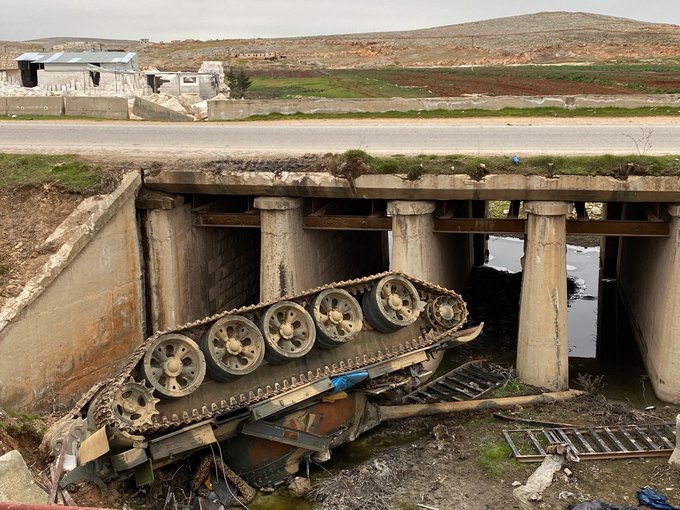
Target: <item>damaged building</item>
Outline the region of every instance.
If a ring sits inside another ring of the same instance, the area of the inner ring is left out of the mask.
[[[140,77],[136,52],[79,52],[75,53],[65,52],[46,53],[30,52],[23,54],[16,58],[20,74],[20,84],[28,88],[39,86],[44,89],[56,91],[71,90],[129,94],[140,90],[144,87]]]
[[[195,95],[205,100],[213,98],[218,94],[219,82],[218,78],[215,74],[207,72],[173,72],[147,71],[145,73],[147,86],[150,88],[152,93],[157,93],[175,96],[188,95]]]

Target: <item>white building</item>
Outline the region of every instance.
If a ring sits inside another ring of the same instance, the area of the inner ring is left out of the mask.
[[[39,86],[44,89],[57,91],[76,90],[93,93],[101,92],[124,95],[133,94],[141,90],[144,86],[137,62],[136,52],[67,52],[45,53],[29,52],[21,55],[15,59],[19,67],[22,86],[27,87]]]

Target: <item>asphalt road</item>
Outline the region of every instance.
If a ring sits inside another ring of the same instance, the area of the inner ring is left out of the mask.
[[[313,121],[209,123],[82,122],[76,121],[0,121],[0,152],[85,153],[94,154],[98,152],[135,156],[282,154],[340,152],[350,149],[359,149],[378,154],[452,154],[456,153],[477,154],[631,154],[642,153],[652,155],[680,153],[680,120],[669,119],[476,119],[428,120]]]

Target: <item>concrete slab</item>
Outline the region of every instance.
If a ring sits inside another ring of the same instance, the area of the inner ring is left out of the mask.
[[[252,195],[411,200],[526,200],[660,202],[680,202],[680,177],[659,177],[633,176],[623,180],[600,176],[578,176],[564,175],[554,178],[538,176],[508,175],[489,175],[480,180],[473,179],[466,175],[425,175],[414,181],[406,179],[404,175],[362,175],[355,179],[356,191],[352,190],[347,180],[324,172],[203,172],[188,170],[170,170],[145,174],[145,185],[152,189],[173,193],[203,193],[237,195]]]
[[[29,115],[52,116],[58,116],[63,114],[63,97],[18,96],[6,98],[7,106],[7,114],[12,115]]]
[[[126,98],[120,97],[90,97],[68,96],[64,98],[64,114],[68,116],[78,116],[125,120],[129,119],[128,110],[128,102]]]
[[[0,115],[6,115],[7,113],[7,98],[5,97],[0,97]]]
[[[146,120],[165,121],[194,121],[193,117],[188,115],[177,112],[141,98],[136,97],[133,104],[132,113]]]

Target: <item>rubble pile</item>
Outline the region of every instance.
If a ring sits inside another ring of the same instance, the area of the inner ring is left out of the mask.
[[[45,90],[39,87],[30,88],[26,88],[19,85],[0,82],[0,96],[57,96],[62,95],[62,93]]]
[[[191,115],[197,120],[203,120],[207,118],[207,100],[203,100],[199,96],[193,95],[188,95],[172,96],[160,93],[148,95],[142,98],[164,107],[183,114]],[[214,99],[224,98],[223,94],[219,94]]]

